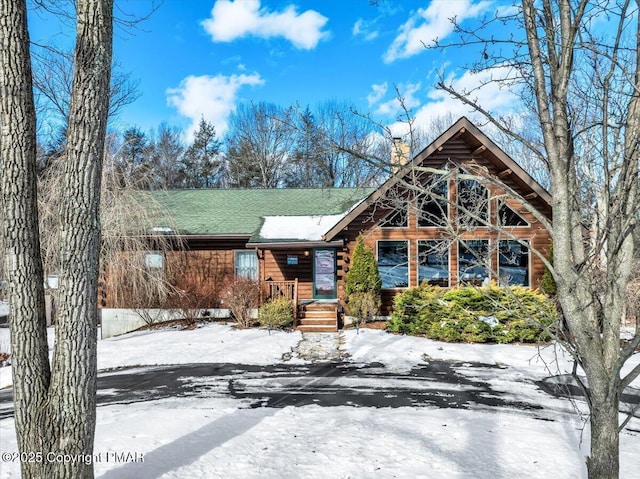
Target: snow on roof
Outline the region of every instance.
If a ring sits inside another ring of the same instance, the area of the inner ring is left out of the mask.
[[[323,241],[323,235],[333,227],[339,220],[343,218],[344,214],[336,215],[293,216],[265,216],[264,221],[259,233],[260,240],[282,241],[286,240],[319,241]]]

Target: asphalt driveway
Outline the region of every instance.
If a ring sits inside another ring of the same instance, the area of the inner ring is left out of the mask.
[[[174,365],[127,368],[101,372],[98,381],[98,405],[125,404],[179,397],[203,398],[212,397],[227,397],[240,400],[243,407],[253,408],[262,407],[282,408],[288,406],[301,406],[313,404],[326,407],[337,406],[388,408],[408,407],[469,408],[505,408],[526,411],[539,419],[552,420],[540,404],[531,403],[527,396],[517,397],[518,384],[513,385],[510,393],[495,389],[488,379],[500,375],[506,367],[480,363],[441,361],[435,360],[404,373],[389,371],[381,364],[360,365],[347,362],[318,363],[305,365],[283,364],[263,366],[223,363]],[[568,383],[564,377],[550,377],[543,381],[519,380],[526,388],[536,387],[543,395],[561,397],[581,395],[581,391]],[[13,416],[12,389],[0,390],[0,419]],[[640,390],[629,388],[621,398],[628,404],[640,404]]]

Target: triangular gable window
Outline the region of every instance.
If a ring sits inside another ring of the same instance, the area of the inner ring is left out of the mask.
[[[528,222],[523,218],[511,208],[504,203],[501,203],[498,210],[498,221],[500,226],[509,226],[513,227],[524,226],[529,226]]]

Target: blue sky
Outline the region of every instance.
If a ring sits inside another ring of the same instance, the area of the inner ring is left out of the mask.
[[[445,68],[447,76],[460,86],[474,87],[483,78],[456,68],[456,61],[441,52],[425,50],[423,43],[450,37],[453,28],[448,18],[455,16],[461,21],[471,22],[506,4],[500,2],[464,0],[419,1],[415,0],[383,0],[373,7],[368,0],[165,0],[155,12],[135,29],[116,28],[114,54],[122,69],[139,82],[140,98],[121,112],[116,124],[120,127],[138,126],[145,130],[156,128],[162,121],[191,131],[202,116],[214,123],[220,137],[225,133],[227,117],[240,102],[264,101],[286,106],[296,103],[313,107],[325,100],[349,101],[385,124],[393,124],[399,112],[395,88],[399,89],[420,123],[427,124],[432,117],[449,113],[457,117],[468,113],[468,109],[433,88],[437,72]],[[73,34],[63,24],[36,14],[30,24],[32,40],[60,45],[71,41]],[[152,8],[152,0],[116,0],[116,16],[143,15]],[[512,95],[486,88],[480,95],[487,107],[494,110],[508,109],[515,102]]]

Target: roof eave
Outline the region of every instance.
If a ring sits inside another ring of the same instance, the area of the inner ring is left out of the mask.
[[[204,240],[248,240],[251,238],[251,234],[180,234],[176,237],[187,240],[191,239]]]
[[[249,242],[246,246],[247,248],[268,249],[306,249],[311,248],[334,247],[340,247],[344,246],[344,242],[341,240],[337,240],[333,241],[289,241],[267,242]]]

